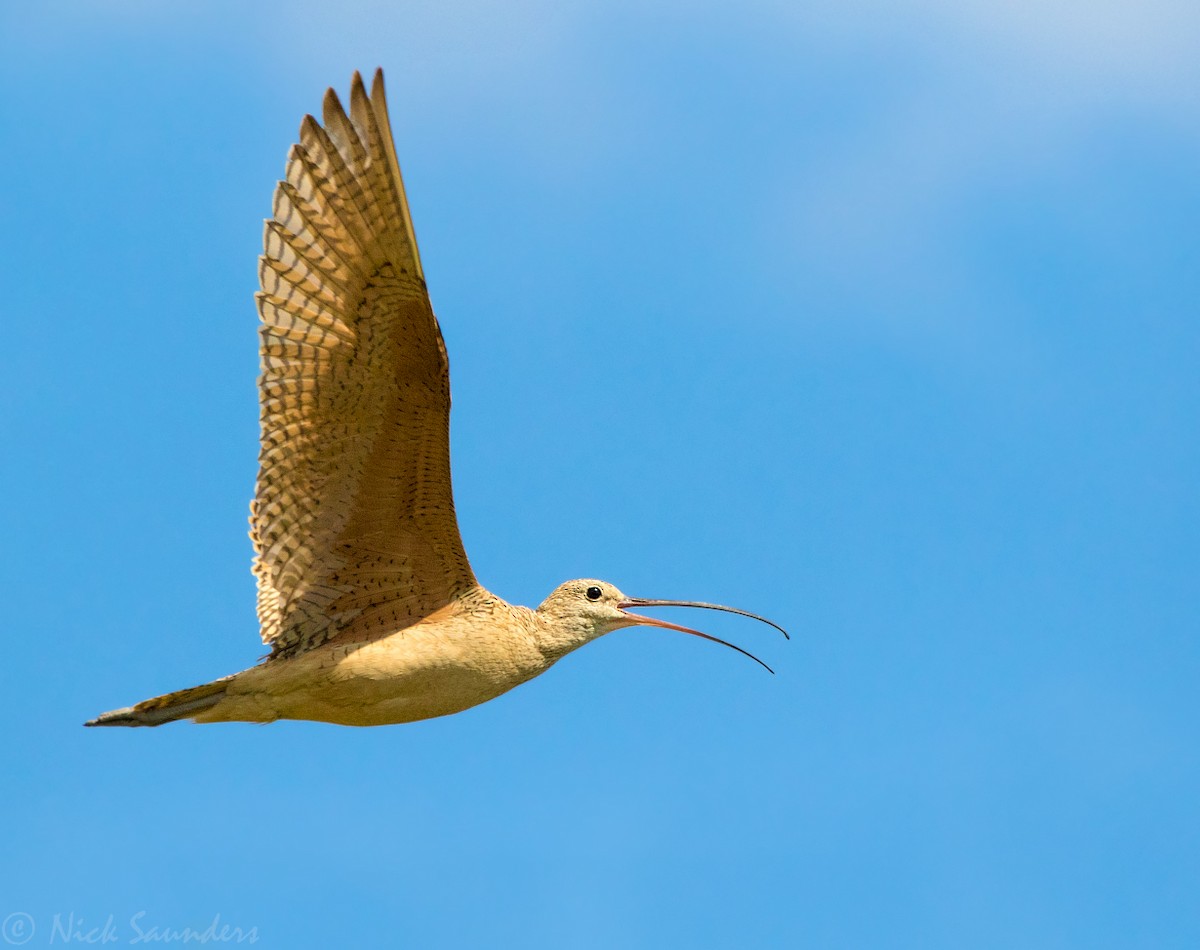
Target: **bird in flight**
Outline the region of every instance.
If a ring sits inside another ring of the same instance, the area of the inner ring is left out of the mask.
[[[308,720],[363,726],[402,723],[451,714],[488,701],[542,673],[566,654],[611,631],[637,625],[663,627],[715,641],[766,664],[732,644],[692,629],[628,611],[639,607],[688,606],[731,612],[784,629],[760,616],[718,604],[633,598],[600,579],[571,580],[557,587],[536,610],[509,604],[477,583],[463,548],[452,499],[449,457],[449,369],[444,342],[428,296],[387,114],[382,71],[376,71],[369,94],[358,72],[352,78],[348,113],[331,88],[323,100],[323,124],[306,115],[275,193],[259,265],[261,462],[250,517],[261,636],[271,651],[258,665],[226,677],[98,715],[87,726],[154,726],[183,718],[201,722]]]

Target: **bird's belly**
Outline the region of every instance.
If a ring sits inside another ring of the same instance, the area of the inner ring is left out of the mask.
[[[537,651],[513,649],[511,644],[502,649],[496,643],[411,629],[365,644],[335,645],[283,662],[273,671],[271,662],[250,672],[259,674],[232,689],[224,713],[242,712],[245,719],[298,719],[364,726],[403,723],[456,713],[496,697],[540,673],[547,666]]]

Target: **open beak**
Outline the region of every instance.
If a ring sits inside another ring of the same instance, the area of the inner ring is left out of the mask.
[[[646,607],[669,606],[702,608],[722,611],[748,617],[765,623],[780,631],[786,638],[791,639],[786,631],[777,624],[763,617],[731,607],[707,603],[671,600],[657,600],[637,598],[629,598],[617,605],[624,615],[638,625],[654,626],[686,633],[726,646],[752,659],[773,674],[774,672],[766,663],[747,651],[731,643],[693,629],[652,618],[627,612],[627,607]]]

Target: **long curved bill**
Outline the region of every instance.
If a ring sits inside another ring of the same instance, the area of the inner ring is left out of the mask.
[[[616,606],[637,625],[654,626],[690,634],[728,647],[750,658],[773,674],[773,669],[760,659],[742,648],[721,639],[690,628],[641,615],[629,613],[627,607],[654,607],[663,606],[692,607],[717,610],[751,618],[767,624],[779,630],[787,639],[791,638],[782,627],[761,616],[727,606],[698,602],[670,600],[658,600],[638,598],[629,598]]]

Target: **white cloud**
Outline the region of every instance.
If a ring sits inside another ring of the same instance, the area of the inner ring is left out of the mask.
[[[1200,7],[1170,0],[1140,4],[1059,0],[981,4],[917,0],[901,8],[884,4],[857,5],[849,15],[840,8],[781,8],[812,46],[831,36],[842,49],[877,50],[881,41],[898,50],[908,43],[919,51],[921,81],[906,83],[883,113],[864,116],[852,133],[828,142],[822,160],[783,175],[777,185],[782,203],[764,211],[764,230],[783,248],[782,256],[818,255],[825,274],[858,315],[927,346],[932,341],[994,340],[1022,330],[997,324],[1004,312],[979,298],[978,283],[953,245],[978,211],[1027,186],[1070,178],[1074,168],[1085,172],[1094,161],[1096,141],[1155,128],[1200,145]]]

